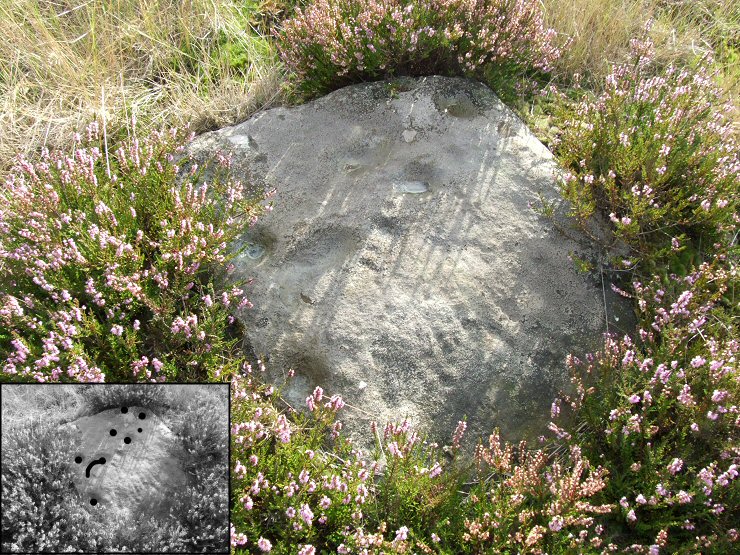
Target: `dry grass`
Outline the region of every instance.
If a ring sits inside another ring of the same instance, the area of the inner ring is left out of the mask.
[[[629,51],[630,39],[641,36],[648,20],[653,20],[650,36],[655,44],[658,61],[684,63],[713,50],[718,51],[720,64],[727,65],[727,55],[732,56],[732,43],[737,49],[740,36],[740,12],[734,0],[543,0],[548,25],[557,30],[563,43],[569,42],[556,66],[555,74],[558,79],[568,82],[574,74],[579,73],[589,85],[596,85],[609,71],[610,65],[622,61]],[[737,69],[724,86],[737,90]]]
[[[104,119],[112,131],[124,129],[126,120],[133,113],[147,125],[174,124],[191,121],[196,132],[242,120],[262,106],[273,102],[280,93],[281,77],[271,44],[250,27],[247,13],[237,0],[0,0],[0,168],[5,167],[15,152],[33,152],[41,146],[64,147],[72,134],[93,118]]]

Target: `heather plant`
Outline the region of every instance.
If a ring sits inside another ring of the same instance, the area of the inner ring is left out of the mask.
[[[224,156],[202,166],[182,158],[186,137],[179,130],[157,131],[140,141],[135,135],[114,151],[109,151],[96,123],[90,124],[85,140],[77,136],[71,154],[45,152],[36,164],[20,156],[3,189],[0,213],[0,321],[3,331],[0,338],[4,379],[96,381],[112,380],[163,381],[168,378],[219,377],[237,340],[229,330],[234,321],[228,310],[250,305],[239,283],[225,284],[224,268],[239,251],[231,248],[234,240],[265,208],[262,195],[227,177],[229,162]]]
[[[615,542],[623,547],[636,545],[645,550],[676,552],[705,549],[715,553],[731,552],[739,538],[736,527],[740,513],[740,483],[736,480],[740,463],[737,431],[740,421],[737,354],[740,347],[732,323],[737,317],[737,306],[726,302],[736,279],[736,266],[718,259],[705,263],[685,277],[656,275],[646,283],[634,282],[633,287],[642,322],[637,338],[607,336],[603,349],[583,360],[569,357],[576,394],[553,402],[553,417],[559,417],[561,409],[570,408],[576,420],[561,428],[553,422],[552,429],[563,442],[581,445],[585,453],[608,469],[611,478],[603,492],[603,498],[620,504],[617,512],[605,523]],[[572,436],[564,428],[579,429],[582,433]]]
[[[530,0],[429,0],[421,3],[404,0],[381,1],[355,0],[319,0],[296,10],[295,16],[284,23],[278,37],[280,58],[297,79],[299,89],[309,95],[319,94],[355,82],[382,78],[393,75],[423,75],[435,73],[458,75],[482,76],[524,69],[547,71],[559,52],[552,42],[553,31],[544,28],[540,4]]]
[[[216,386],[200,386],[209,389],[217,389],[220,394],[209,399],[201,394],[194,398],[199,403],[195,406],[186,405],[176,414],[170,416],[171,428],[176,435],[181,438],[183,447],[188,455],[183,462],[183,466],[186,471],[197,473],[206,470],[210,471],[219,466],[226,472],[228,446],[228,409],[227,384],[220,384]],[[198,418],[192,418],[191,414],[198,414]]]
[[[223,552],[228,543],[229,531],[228,525],[229,513],[228,491],[226,477],[228,470],[227,451],[222,451],[220,459],[215,468],[202,465],[194,472],[193,484],[174,494],[172,501],[171,519],[163,523],[167,527],[157,526],[153,536],[162,538],[156,551],[169,551],[165,546],[174,538],[178,538],[179,548],[173,550],[188,553],[214,553]],[[168,536],[165,532],[169,530],[176,532]],[[197,534],[187,531],[198,530]],[[142,550],[152,552],[151,548]]]
[[[320,387],[309,398],[309,411],[307,415],[293,412],[291,416],[275,408],[279,401],[273,386],[265,386],[248,365],[245,374],[232,380],[232,414],[231,437],[232,525],[231,542],[238,552],[253,552],[258,545],[263,551],[276,546],[283,553],[289,548],[323,545],[337,547],[342,543],[344,526],[361,520],[363,507],[369,496],[368,482],[373,470],[340,434],[341,424],[333,416],[344,404],[339,396],[325,397]]]
[[[594,517],[612,511],[610,504],[596,505],[589,500],[606,486],[606,469],[592,467],[576,446],[562,456],[501,442],[497,432],[476,449],[473,469],[459,453],[466,424],[459,422],[445,456],[436,444],[425,442],[408,421],[387,424],[382,432],[371,422],[378,443],[374,455],[353,448],[351,441],[343,437],[338,414],[344,404],[339,395],[328,396],[318,386],[306,400],[307,411],[276,410],[281,401],[278,390],[263,384],[259,375],[248,366],[246,373],[232,380],[232,520],[231,543],[236,552],[314,553],[329,550],[341,553],[464,553],[503,552],[534,553],[596,550],[602,543],[603,526],[597,524]]]
[[[673,67],[654,74],[652,43],[648,40],[632,40],[633,58],[627,63],[617,66],[607,78],[603,93],[594,99],[586,94],[565,117],[564,130],[556,152],[567,169],[563,179],[562,190],[564,197],[571,201],[575,217],[583,224],[597,212],[607,214],[613,226],[614,237],[628,245],[635,260],[649,273],[671,261],[685,268],[698,261],[697,253],[711,254],[716,242],[737,228],[740,152],[733,136],[733,125],[728,116],[730,105],[721,101],[721,95],[704,65],[692,70]]]

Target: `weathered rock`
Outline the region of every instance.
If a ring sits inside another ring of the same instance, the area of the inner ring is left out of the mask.
[[[136,516],[143,503],[147,502],[147,510],[157,514],[167,515],[168,501],[174,492],[186,485],[186,476],[181,467],[181,460],[177,455],[178,443],[165,423],[150,410],[142,407],[129,406],[108,410],[73,421],[69,424],[81,437],[81,449],[70,453],[70,465],[75,473],[74,484],[81,501],[92,510],[104,507],[116,514]]]
[[[255,278],[249,290],[254,308],[241,313],[253,352],[266,357],[276,379],[292,367],[297,372],[286,391],[288,399],[299,406],[315,386],[341,393],[356,410],[350,410],[351,429],[366,446],[372,439],[363,420],[413,419],[437,438],[448,438],[457,421],[465,416],[476,433],[487,433],[496,425],[511,439],[542,432],[556,390],[566,385],[565,355],[592,348],[605,329],[606,309],[613,325],[626,309],[596,275],[579,275],[568,253],[595,260],[597,256],[584,241],[574,242],[532,208],[541,199],[558,200],[554,176],[557,168],[550,153],[487,87],[469,80],[433,77],[354,85],[300,107],[270,109],[241,124],[196,139],[195,151],[225,148],[235,151],[234,166],[240,177],[277,190],[273,210],[243,238],[251,246],[237,262],[237,277]]]

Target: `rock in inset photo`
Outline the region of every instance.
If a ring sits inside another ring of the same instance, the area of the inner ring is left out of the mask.
[[[228,452],[229,384],[107,385],[62,385],[2,384],[2,553],[64,552],[227,553],[229,548],[228,513]]]

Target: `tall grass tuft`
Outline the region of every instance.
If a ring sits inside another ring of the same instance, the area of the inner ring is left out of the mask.
[[[126,133],[128,117],[134,113],[151,128],[191,123],[196,131],[240,121],[279,95],[280,74],[271,42],[251,27],[242,2],[231,0],[215,3],[208,0],[175,1],[171,0],[91,0],[76,2],[48,2],[40,0],[0,0],[0,168],[6,167],[15,153],[36,154],[43,145],[50,149],[67,147],[72,133],[80,130],[92,119],[106,119],[113,134]]]

